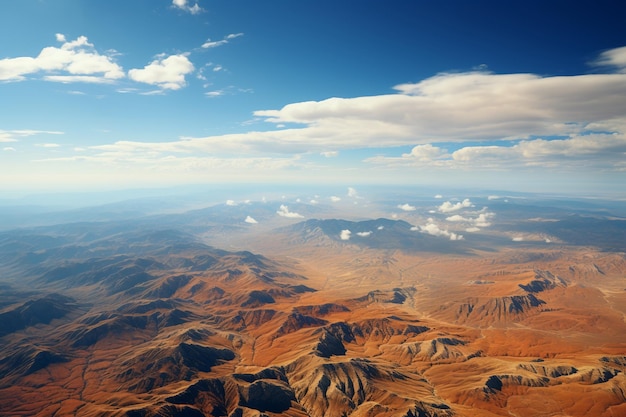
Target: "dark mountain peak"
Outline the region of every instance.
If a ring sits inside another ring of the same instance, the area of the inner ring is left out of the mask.
[[[23,304],[0,313],[0,337],[38,324],[49,324],[52,320],[61,318],[76,308],[76,306],[73,299],[59,294],[50,294],[45,296],[27,301]]]
[[[174,381],[190,379],[199,372],[209,372],[215,365],[235,359],[235,352],[229,349],[202,345],[196,343],[182,342],[176,346],[164,348],[156,347],[140,353],[124,361],[122,365],[126,370],[117,375],[117,379],[123,383],[127,383],[130,390],[138,392],[146,392]]]
[[[54,363],[66,362],[68,358],[52,350],[39,348],[29,346],[20,349],[9,355],[0,359],[0,378],[4,378],[7,376],[23,376],[32,374]]]

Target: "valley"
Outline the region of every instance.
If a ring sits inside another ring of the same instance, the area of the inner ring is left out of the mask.
[[[13,416],[408,416],[617,416],[626,414],[626,259],[624,253],[562,241],[547,248],[543,242],[492,247],[494,236],[485,236],[482,243],[458,242],[410,230],[410,223],[381,218],[363,221],[294,220],[287,226],[247,229],[225,221],[219,231],[211,223],[193,232],[177,217],[159,218],[160,228],[148,220],[136,223],[94,222],[22,228],[3,232],[0,238],[3,280],[0,301],[0,415]],[[380,231],[376,241],[342,240],[342,229],[355,232]],[[210,223],[222,221],[214,215]]]

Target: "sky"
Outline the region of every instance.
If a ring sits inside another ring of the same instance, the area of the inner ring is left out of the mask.
[[[272,0],[264,2],[249,0],[24,0],[0,2],[0,192],[32,191],[105,190],[166,187],[191,184],[395,184],[626,197],[626,25],[626,3],[618,1],[476,1]]]

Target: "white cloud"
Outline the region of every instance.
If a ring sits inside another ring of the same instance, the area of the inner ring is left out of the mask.
[[[446,216],[446,220],[452,222],[463,222],[472,224],[473,226],[482,228],[492,226],[489,220],[495,216],[495,213],[491,212],[484,211],[484,212],[478,214],[478,216],[474,218],[461,216],[462,215],[457,214],[447,217]]]
[[[463,208],[473,207],[473,205],[469,199],[465,199],[461,202],[453,203],[449,201],[447,201],[442,204],[438,207],[438,210],[443,213],[447,213],[457,211]]]
[[[319,201],[315,199],[312,199],[308,202],[311,204],[316,205],[314,204],[319,204]]]
[[[496,195],[490,195],[486,198],[488,198],[488,200],[496,200],[502,198]]]
[[[11,131],[0,130],[0,142],[17,142],[20,138],[38,135],[61,135],[65,132],[57,131],[52,131],[30,130],[24,129],[22,130],[9,130]]]
[[[303,218],[304,216],[294,212],[290,212],[288,206],[285,205],[281,205],[279,209],[276,213],[280,216],[290,218]]]
[[[356,189],[352,187],[348,187],[348,189],[347,193],[348,197],[352,198],[356,198],[358,197],[358,193]]]
[[[198,14],[204,11],[199,5],[200,4],[196,3],[192,6],[189,5],[188,0],[172,0],[172,3],[174,7],[176,7],[181,10],[188,12],[192,14]]]
[[[472,226],[465,229],[466,232],[470,233],[474,233],[480,231],[481,229],[477,227]]]
[[[540,167],[552,169],[556,168],[574,170],[579,170],[582,163],[591,168],[623,170],[623,154],[626,150],[626,117],[623,122],[612,121],[618,126],[624,125],[622,130],[593,132],[595,126],[609,128],[610,123],[597,123],[580,126],[578,132],[569,133],[568,137],[545,139],[541,138],[511,142],[506,142],[502,145],[481,145],[461,147],[450,154],[444,154],[439,158],[430,160],[424,159],[418,161],[409,154],[404,154],[400,157],[378,156],[367,158],[364,162],[395,167],[423,167],[449,169],[499,170],[515,168],[523,168],[536,169]]]
[[[216,97],[220,97],[224,95],[225,94],[224,90],[217,90],[213,91],[209,91],[204,93],[207,97],[215,98]]]
[[[13,152],[17,150],[13,147],[5,147],[4,146],[3,151],[7,151],[8,153],[8,151]]]
[[[386,146],[419,145],[408,155],[417,160],[445,156],[445,151],[427,144],[442,142],[512,139],[526,138],[530,135],[566,135],[579,130],[586,123],[623,117],[626,112],[626,104],[622,98],[626,93],[625,74],[590,74],[573,76],[543,77],[531,74],[495,74],[484,72],[462,73],[441,74],[416,83],[396,86],[397,94],[342,99],[333,98],[317,102],[312,101],[289,104],[279,110],[264,110],[254,113],[272,123],[301,123],[307,126],[302,133],[310,140],[320,143],[369,146]]]
[[[450,216],[446,218],[447,221],[456,222],[467,222],[471,220],[469,219],[457,214],[456,215]]]
[[[423,145],[418,145],[412,148],[411,152],[408,154],[403,154],[403,158],[408,158],[416,162],[430,162],[434,160],[448,157],[449,155],[446,151],[442,149],[431,144],[427,144]]]
[[[436,199],[441,199],[444,197],[440,194],[438,194],[433,197]]]
[[[237,204],[234,200],[230,200],[230,199],[226,201],[226,205],[229,206],[236,206]]]
[[[54,143],[44,143],[42,144],[37,144],[35,145],[41,147],[46,148],[57,148],[61,146],[60,144]]]
[[[400,204],[396,207],[404,211],[415,211],[416,209],[416,207],[407,203],[403,204]]]
[[[612,166],[618,167],[623,160],[622,156],[626,149],[626,135],[619,133],[596,133],[574,136],[567,139],[551,140],[537,139],[529,141],[523,141],[511,147],[500,147],[492,149],[467,148],[457,151],[452,155],[454,159],[466,164],[482,164],[486,166],[503,166],[506,160],[510,167],[512,164],[528,166],[541,166],[553,168],[565,165],[575,169],[580,169],[582,163],[587,167],[595,167],[605,169]],[[497,156],[504,158],[498,162]]]
[[[603,52],[595,63],[596,65],[616,67],[622,73],[626,72],[626,46],[624,47],[616,48]]]
[[[238,33],[234,34],[230,34],[226,36],[221,40],[217,41],[211,41],[209,38],[201,47],[205,49],[206,49],[218,47],[227,44],[231,40],[240,37],[244,35],[243,33]]]
[[[250,216],[247,216],[244,221],[247,223],[252,224],[256,224],[259,222]]]
[[[47,81],[57,82],[65,84],[80,82],[80,83],[101,84],[111,84],[115,83],[115,79],[106,78],[97,76],[77,75],[51,75],[49,76],[44,76],[43,79]]]
[[[111,55],[102,55],[95,50],[94,45],[88,42],[88,37],[80,36],[75,40],[67,42],[64,35],[56,34],[56,40],[64,43],[59,47],[44,47],[37,57],[21,57],[0,59],[0,81],[19,81],[24,80],[26,75],[44,72],[44,80],[60,82],[112,82],[125,76],[123,69],[116,63]]]
[[[342,230],[340,234],[340,239],[346,241],[350,239],[351,235],[351,231],[346,229],[344,230]]]
[[[21,135],[15,131],[6,131],[0,130],[0,143],[16,142],[18,141],[17,137],[24,136],[29,136],[27,135]]]
[[[475,225],[475,226],[480,227],[482,228],[491,226],[491,222],[488,220],[495,216],[495,213],[489,212],[483,212],[485,213],[480,213],[478,217],[472,220]]]
[[[336,151],[327,151],[319,153],[326,158],[336,157],[340,154]]]
[[[377,229],[378,230],[383,230],[384,228],[384,226],[380,225],[382,226],[378,226]]]
[[[155,85],[164,90],[178,90],[186,85],[185,75],[194,71],[194,66],[188,58],[186,54],[179,54],[166,57],[161,56],[146,66],[142,69],[131,69],[128,73],[129,78],[135,81],[152,85]]]
[[[525,239],[521,236],[516,236],[512,238],[512,241],[517,242],[525,241],[523,240]]]
[[[367,237],[371,235],[372,233],[372,231],[368,231],[364,232],[357,232],[356,234],[361,237]]]
[[[625,170],[623,155],[626,150],[626,135],[621,133],[595,133],[563,139],[545,140],[537,139],[504,146],[476,146],[464,147],[452,153],[448,159],[437,160],[435,166],[450,172],[450,169],[477,170],[528,168],[535,170],[539,167],[564,170],[573,169],[579,171],[582,163],[586,166],[606,170]],[[289,152],[298,153],[310,146],[316,147],[315,142],[320,138],[307,138],[308,128],[301,129],[287,129],[275,131],[254,131],[246,133],[199,138],[187,137],[179,141],[160,143],[123,142],[125,148],[135,147],[135,152],[141,153],[145,147],[167,149],[172,152],[214,152],[218,150],[240,154],[244,152]],[[367,159],[363,162],[389,166],[393,168],[404,166],[407,162],[400,158],[378,156]],[[367,146],[367,143],[352,143],[336,139],[332,146],[355,147]],[[601,126],[607,128],[612,127],[608,123]],[[107,146],[114,148],[119,146],[115,144]],[[626,132],[626,117],[623,125]],[[614,126],[621,126],[618,122],[614,122]],[[596,128],[599,124],[588,126]],[[332,135],[338,132],[327,132]]]
[[[446,237],[453,241],[462,240],[464,239],[463,235],[458,234],[441,228],[436,224],[432,218],[429,218],[426,224],[412,227],[411,230],[418,231],[431,235],[436,236]]]
[[[337,202],[341,201],[341,198],[337,196],[331,196],[330,199],[332,202]]]

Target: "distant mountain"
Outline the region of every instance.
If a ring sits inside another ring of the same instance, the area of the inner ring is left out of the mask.
[[[558,218],[554,221],[544,222],[520,222],[513,227],[517,230],[535,232],[557,237],[558,239],[571,245],[588,246],[594,246],[608,251],[621,252],[626,251],[626,218],[610,218],[605,216],[572,214],[568,216]]]
[[[335,242],[357,245],[377,249],[384,249],[401,250],[411,252],[429,252],[459,254],[468,253],[468,246],[462,241],[450,241],[447,237],[434,236],[415,230],[411,224],[402,220],[393,220],[382,218],[373,220],[353,221],[334,219],[312,219],[281,229],[281,231],[288,231],[296,234],[300,237],[302,242],[313,241],[323,236]]]

